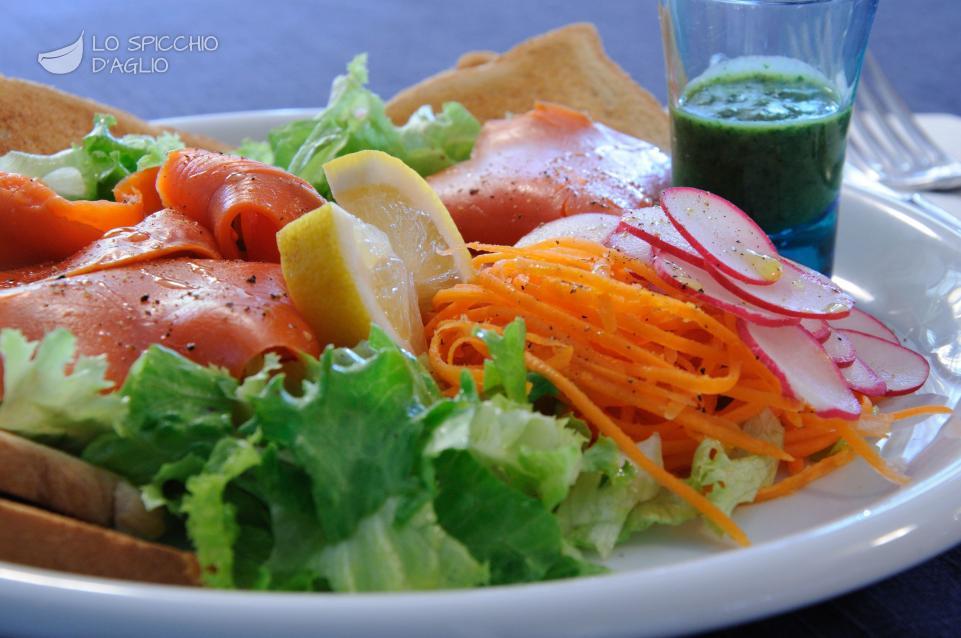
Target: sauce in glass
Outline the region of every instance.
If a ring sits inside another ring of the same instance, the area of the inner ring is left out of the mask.
[[[832,263],[838,199],[844,160],[845,138],[850,116],[850,107],[844,107],[833,89],[824,80],[801,73],[787,73],[768,67],[716,75],[690,84],[672,110],[673,185],[699,187],[725,197],[746,211],[770,236],[782,254],[829,274]]]

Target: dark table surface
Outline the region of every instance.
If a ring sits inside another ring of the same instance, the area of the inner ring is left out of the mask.
[[[305,2],[271,2],[212,1],[170,4],[95,1],[6,2],[0,26],[0,73],[37,80],[129,110],[145,118],[240,110],[317,106],[326,103],[330,81],[357,51],[370,53],[371,87],[385,97],[432,73],[452,65],[462,51],[474,49],[504,50],[526,37],[574,21],[592,21],[598,26],[610,55],[663,102],[666,91],[655,0],[476,0],[472,3],[455,0],[352,0]],[[836,599],[769,619],[727,630],[716,635],[799,636],[961,636],[961,546],[904,573]],[[870,44],[891,79],[915,111],[961,114],[961,89],[957,80],[961,61],[961,7],[956,0],[882,0]],[[70,75],[53,76],[37,65],[37,54],[76,40],[81,31],[103,46],[112,35],[124,44],[130,35],[215,35],[218,50],[168,54],[167,72],[148,74],[93,73],[88,59]]]

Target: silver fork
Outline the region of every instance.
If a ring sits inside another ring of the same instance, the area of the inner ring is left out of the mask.
[[[949,190],[961,188],[961,163],[948,156],[923,132],[902,98],[897,94],[869,51],[865,59],[849,133],[847,160],[871,177],[894,189],[911,191],[928,190]]]

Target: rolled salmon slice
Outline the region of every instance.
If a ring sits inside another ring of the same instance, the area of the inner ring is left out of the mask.
[[[322,206],[326,202],[309,183],[281,169],[248,159],[201,150],[187,148],[170,153],[158,174],[156,186],[162,204],[186,215],[202,224],[213,233],[220,253],[231,259],[243,258],[253,261],[280,262],[275,236],[278,230],[303,214]]]

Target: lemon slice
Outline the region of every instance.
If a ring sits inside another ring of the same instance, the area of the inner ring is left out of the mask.
[[[348,213],[336,204],[328,203],[288,224],[277,235],[282,269],[291,299],[322,342],[342,346],[352,346],[367,338],[372,322],[380,327],[403,348],[418,354],[424,350],[423,326],[410,273],[395,252],[384,232]]]
[[[365,150],[339,157],[325,164],[324,169],[335,200],[352,214],[384,231],[390,237],[390,243],[413,276],[418,300],[422,311],[428,311],[435,292],[467,279],[472,275],[471,257],[455,224],[441,200],[422,177],[400,160],[380,151]]]

